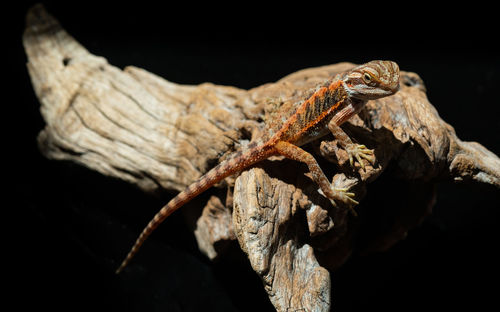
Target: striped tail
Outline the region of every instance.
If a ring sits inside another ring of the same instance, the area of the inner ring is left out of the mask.
[[[236,172],[244,169],[249,166],[267,158],[274,154],[272,149],[266,148],[266,146],[254,143],[250,143],[246,152],[237,152],[228,159],[224,161],[212,169],[197,181],[190,185],[165,205],[153,218],[147,225],[137,239],[134,245],[115,273],[118,274],[123,270],[138,251],[141,246],[153,231],[171,214],[188,202],[218,182]]]

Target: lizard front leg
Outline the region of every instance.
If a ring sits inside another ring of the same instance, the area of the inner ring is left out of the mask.
[[[336,206],[335,200],[341,201],[349,205],[350,208],[354,204],[359,204],[351,197],[354,197],[354,193],[347,192],[344,188],[340,189],[333,187],[329,180],[328,180],[315,159],[311,154],[297,146],[284,141],[279,141],[275,146],[276,151],[281,155],[287,158],[305,163],[308,167],[310,173],[314,182],[317,183],[324,195],[331,200],[334,205]],[[351,211],[356,215],[354,210]]]
[[[328,127],[331,132],[337,139],[343,149],[347,152],[349,159],[350,164],[354,169],[354,158],[364,170],[365,166],[362,159],[366,159],[370,164],[374,164],[374,154],[373,150],[369,149],[364,145],[358,144],[353,143],[349,136],[345,133],[337,123],[335,119],[333,119],[329,122]]]

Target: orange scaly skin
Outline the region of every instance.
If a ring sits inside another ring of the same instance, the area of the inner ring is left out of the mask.
[[[320,87],[309,97],[302,102],[296,103],[295,110],[287,120],[272,120],[267,124],[265,134],[262,138],[247,145],[211,170],[176,196],[159,211],[147,225],[116,272],[120,273],[130,261],[153,230],[159,226],[166,217],[209,188],[223,179],[273,155],[281,155],[307,164],[313,180],[317,183],[324,195],[331,200],[334,205],[337,199],[350,205],[358,203],[352,198],[354,193],[349,193],[344,189],[334,189],[312,155],[299,147],[326,134],[331,131],[348,154],[352,166],[354,158],[364,168],[362,157],[371,162],[374,153],[363,145],[354,144],[349,137],[339,126],[351,117],[359,112],[367,101],[391,95],[399,90],[399,69],[396,63],[389,61],[372,61],[337,76]]]

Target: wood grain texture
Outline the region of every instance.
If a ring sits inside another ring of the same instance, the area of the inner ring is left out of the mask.
[[[39,135],[39,146],[46,157],[75,161],[107,175],[112,176],[131,182],[148,191],[154,191],[160,188],[180,190],[199,176],[239,139],[238,124],[245,117],[243,109],[234,103],[247,93],[234,87],[216,86],[208,83],[198,86],[182,86],[164,80],[139,68],[131,67],[121,70],[107,63],[105,59],[91,54],[63,30],[57,22],[40,7],[36,7],[28,14],[24,42],[29,61],[27,65],[35,91],[41,103],[41,112],[48,125]]]
[[[360,197],[370,193],[371,183],[384,175],[384,181],[396,181],[407,191],[404,202],[395,200],[393,207],[374,207],[370,201],[361,201],[358,218],[352,218],[346,211],[333,208],[306,175],[307,169],[304,165],[277,157],[226,181],[228,185],[235,185],[234,190],[226,200],[212,196],[195,223],[195,234],[201,250],[211,259],[223,256],[222,242],[237,239],[242,249],[248,256],[251,266],[262,279],[271,301],[279,311],[329,311],[331,304],[331,271],[343,264],[356,246],[366,251],[385,250],[404,237],[409,230],[417,225],[432,211],[437,183],[449,181],[485,184],[500,188],[500,159],[478,143],[460,141],[452,127],[441,119],[436,109],[427,101],[425,85],[417,74],[402,71],[401,89],[395,96],[369,102],[364,110],[342,127],[356,141],[375,151],[376,163],[352,171],[346,154],[331,136],[308,145],[306,149],[315,155],[324,171],[336,187],[349,187]],[[75,162],[105,175],[127,181],[148,192],[163,190],[179,191],[194,181],[238,147],[259,134],[263,120],[273,118],[277,106],[288,105],[331,77],[354,66],[349,62],[298,71],[278,81],[249,90],[207,83],[195,86],[175,84],[137,67],[128,67],[122,70],[111,65],[102,57],[92,55],[63,29],[40,5],[29,10],[23,42],[28,59],[27,67],[46,123],[38,138],[40,150],[48,158]],[[364,243],[358,242],[356,234],[366,228],[377,228]],[[391,186],[380,196],[395,197]]]
[[[303,241],[305,235],[301,220],[304,216],[303,209],[300,204],[304,196],[300,190],[277,179],[272,179],[261,169],[252,169],[239,177],[235,186],[235,193],[242,194],[235,198],[233,214],[233,222],[238,240],[243,251],[247,253],[252,267],[261,277],[270,299],[278,311],[323,311],[330,307],[330,291],[331,285],[330,276],[327,270],[319,265],[312,247]]]

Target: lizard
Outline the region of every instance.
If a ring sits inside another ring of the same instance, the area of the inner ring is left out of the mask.
[[[399,91],[399,67],[394,61],[378,61],[369,62],[337,75],[317,87],[314,92],[303,100],[298,102],[284,112],[273,115],[278,117],[267,121],[262,136],[236,151],[193,183],[163,206],[149,222],[138,237],[130,251],[116,271],[117,275],[124,269],[148,237],[169,215],[200,194],[227,177],[270,157],[279,155],[306,164],[312,179],[319,187],[321,192],[335,205],[337,200],[346,203],[349,207],[359,203],[353,198],[355,194],[350,192],[346,189],[333,187],[311,154],[299,147],[331,132],[336,138],[343,149],[347,152],[351,167],[355,159],[364,169],[362,158],[372,163],[373,151],[360,144],[353,143],[350,137],[340,127],[343,123],[360,111],[368,101],[392,95]]]

